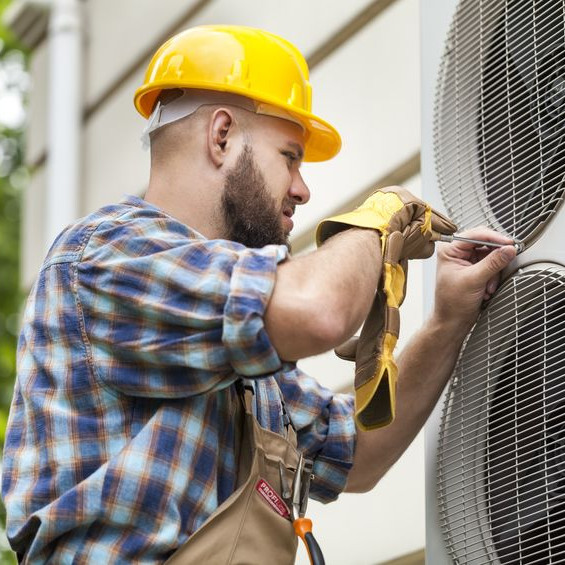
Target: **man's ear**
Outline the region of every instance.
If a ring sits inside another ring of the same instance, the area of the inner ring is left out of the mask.
[[[207,140],[208,144],[208,150],[211,160],[217,167],[221,167],[224,163],[233,143],[233,139],[235,126],[235,121],[233,113],[228,108],[218,108],[210,115]]]

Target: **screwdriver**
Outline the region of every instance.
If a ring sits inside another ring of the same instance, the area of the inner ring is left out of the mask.
[[[502,247],[510,244],[505,244],[497,243],[486,241],[467,238],[458,235],[452,234],[454,235],[439,234],[439,241],[449,243],[455,240],[489,247],[493,247],[497,248]],[[525,250],[525,246],[523,242],[519,241],[515,241],[511,244],[515,247],[517,253],[521,253]]]

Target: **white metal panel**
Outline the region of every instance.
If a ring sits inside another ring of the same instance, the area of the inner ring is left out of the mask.
[[[422,116],[422,175],[424,195],[428,200],[438,202],[440,198],[434,163],[433,144],[433,113],[438,68],[447,35],[448,27],[456,7],[456,0],[436,0],[428,5],[428,10],[422,13],[422,62],[423,66],[422,101],[423,105]],[[428,563],[435,565],[442,565],[452,563],[447,554],[441,531],[437,505],[438,494],[437,487],[437,461],[436,454],[443,398],[426,426],[426,513],[427,527],[426,542]],[[562,243],[565,226],[565,209],[562,205],[538,237],[510,266],[504,273],[505,277],[513,276],[519,268],[527,266],[532,269],[550,263],[565,265],[565,248]],[[427,274],[425,290],[427,308],[432,304],[433,285],[431,275]],[[520,420],[517,416],[517,429]],[[531,45],[536,46],[535,40]]]
[[[423,197],[438,209],[445,211],[437,183],[435,172],[433,145],[433,113],[438,72],[449,25],[457,4],[457,0],[427,0],[426,8],[421,10],[421,64],[422,90],[421,94],[422,122],[421,167]],[[425,427],[426,454],[425,458],[426,506],[426,562],[430,565],[448,565],[449,561],[445,549],[439,524],[436,483],[437,477],[436,447],[441,416],[442,396]],[[433,306],[435,282],[435,262],[429,262],[424,269],[424,311],[429,312]]]
[[[399,0],[368,25],[315,69],[312,75],[314,95],[314,111],[335,125],[343,138],[342,152],[328,163],[303,165],[304,177],[312,193],[310,206],[299,208],[296,216],[299,227],[298,233],[311,228],[322,218],[380,177],[393,170],[402,162],[418,151],[420,142],[419,83],[419,9],[417,0]]]

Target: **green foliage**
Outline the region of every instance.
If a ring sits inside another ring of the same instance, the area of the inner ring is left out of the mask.
[[[19,135],[13,132],[0,130],[0,419],[7,413],[14,381],[15,369],[15,350],[17,335],[20,298],[19,287],[20,199],[21,187],[16,177],[20,174],[21,154]],[[0,427],[0,439],[3,443],[5,429]]]
[[[1,22],[1,16],[11,0],[0,0],[0,446],[3,447],[8,415],[16,369],[16,350],[21,300],[19,273],[20,241],[20,216],[21,194],[27,180],[27,172],[23,164],[22,133],[23,122],[17,118],[27,87],[26,56],[11,33]],[[5,516],[4,507],[0,503],[0,564],[16,563],[13,553],[9,549],[4,533],[5,525]]]
[[[8,44],[12,47],[19,48],[17,44],[16,40],[11,32],[4,24],[1,18],[3,14],[6,9],[12,2],[12,0],[0,0],[0,37],[4,43]]]

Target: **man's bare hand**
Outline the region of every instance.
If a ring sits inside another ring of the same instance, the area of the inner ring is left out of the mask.
[[[474,244],[459,241],[448,244],[438,244],[438,255],[434,316],[443,323],[447,323],[468,332],[478,316],[483,301],[489,300],[495,292],[500,282],[500,273],[517,255],[511,239],[485,227],[479,227],[461,233],[465,237],[509,245],[499,248],[479,248]]]

